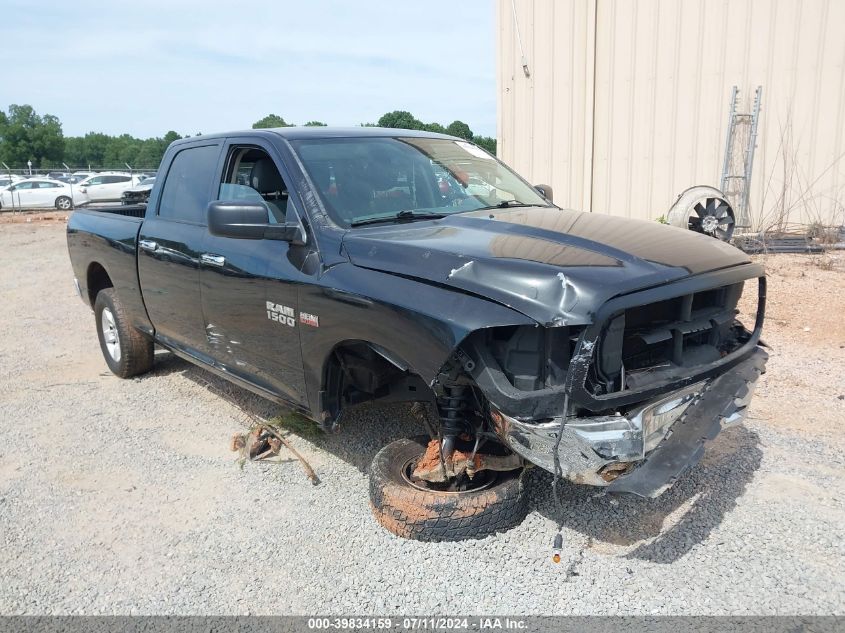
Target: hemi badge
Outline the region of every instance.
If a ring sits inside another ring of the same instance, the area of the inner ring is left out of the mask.
[[[300,322],[303,324],[315,327],[319,327],[319,320],[318,316],[304,312],[300,312]]]

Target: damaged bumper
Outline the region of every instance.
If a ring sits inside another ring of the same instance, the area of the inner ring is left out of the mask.
[[[725,373],[650,400],[629,410],[625,415],[595,416],[569,419],[564,426],[557,451],[563,476],[576,483],[603,486],[612,491],[633,493],[645,497],[656,497],[669,488],[684,471],[699,461],[703,454],[705,441],[713,439],[721,429],[743,421],[758,378],[763,373],[768,355],[758,346],[751,355]],[[551,472],[555,470],[553,454],[563,419],[554,417],[550,422],[536,423],[521,421],[494,410],[492,418],[498,435],[515,452],[531,462]]]

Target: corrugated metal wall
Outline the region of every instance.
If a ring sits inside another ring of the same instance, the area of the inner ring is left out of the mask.
[[[562,206],[648,219],[664,214],[681,191],[694,184],[720,185],[731,86],[738,85],[743,100],[739,111],[750,111],[754,88],[763,85],[763,100],[750,201],[755,228],[770,226],[786,212],[792,223],[845,223],[845,0],[498,0],[498,56],[499,156],[534,182],[553,185],[556,202]],[[517,23],[530,76],[523,74]]]

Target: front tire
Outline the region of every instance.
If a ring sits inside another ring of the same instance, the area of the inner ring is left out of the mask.
[[[55,207],[59,210],[63,210],[64,211],[73,209],[73,203],[70,197],[65,196],[61,196],[56,199],[55,203]]]
[[[401,537],[423,541],[455,541],[484,537],[499,531],[504,531],[521,523],[528,511],[527,497],[522,482],[522,470],[506,472],[478,472],[477,479],[486,473],[486,483],[473,490],[461,492],[439,491],[412,484],[408,475],[408,469],[424,452],[429,440],[426,435],[396,441],[384,447],[374,458],[370,474],[370,494],[371,508],[377,521],[389,531]]]
[[[104,358],[110,370],[119,377],[126,378],[146,372],[153,367],[154,343],[130,325],[123,305],[112,287],[99,292],[96,298],[94,310],[98,336]]]

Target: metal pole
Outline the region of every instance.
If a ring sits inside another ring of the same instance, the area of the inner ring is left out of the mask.
[[[62,164],[70,175],[69,180],[70,180],[69,184],[70,190],[71,203],[71,208],[75,208],[75,205],[73,195],[73,184],[72,179],[73,181],[72,173],[68,165],[63,162]]]
[[[11,190],[11,188],[14,184],[12,177],[11,170],[8,165],[4,162],[1,163],[6,169],[9,176],[9,180],[10,182],[9,186],[10,190],[9,192],[12,203],[12,212],[14,215],[15,211],[14,196],[14,191]]]
[[[751,138],[746,152],[745,186],[742,209],[742,219],[744,224],[749,224],[748,209],[753,162],[756,144],[757,130],[762,94],[762,86],[758,86],[755,92],[755,96],[751,127]]]
[[[735,120],[736,102],[738,89],[735,84],[732,88],[729,115],[729,122],[727,128],[727,132],[725,148],[725,153],[720,187],[723,193],[728,195],[727,186],[728,175],[730,163],[730,159],[732,152],[731,143],[735,125]]]

